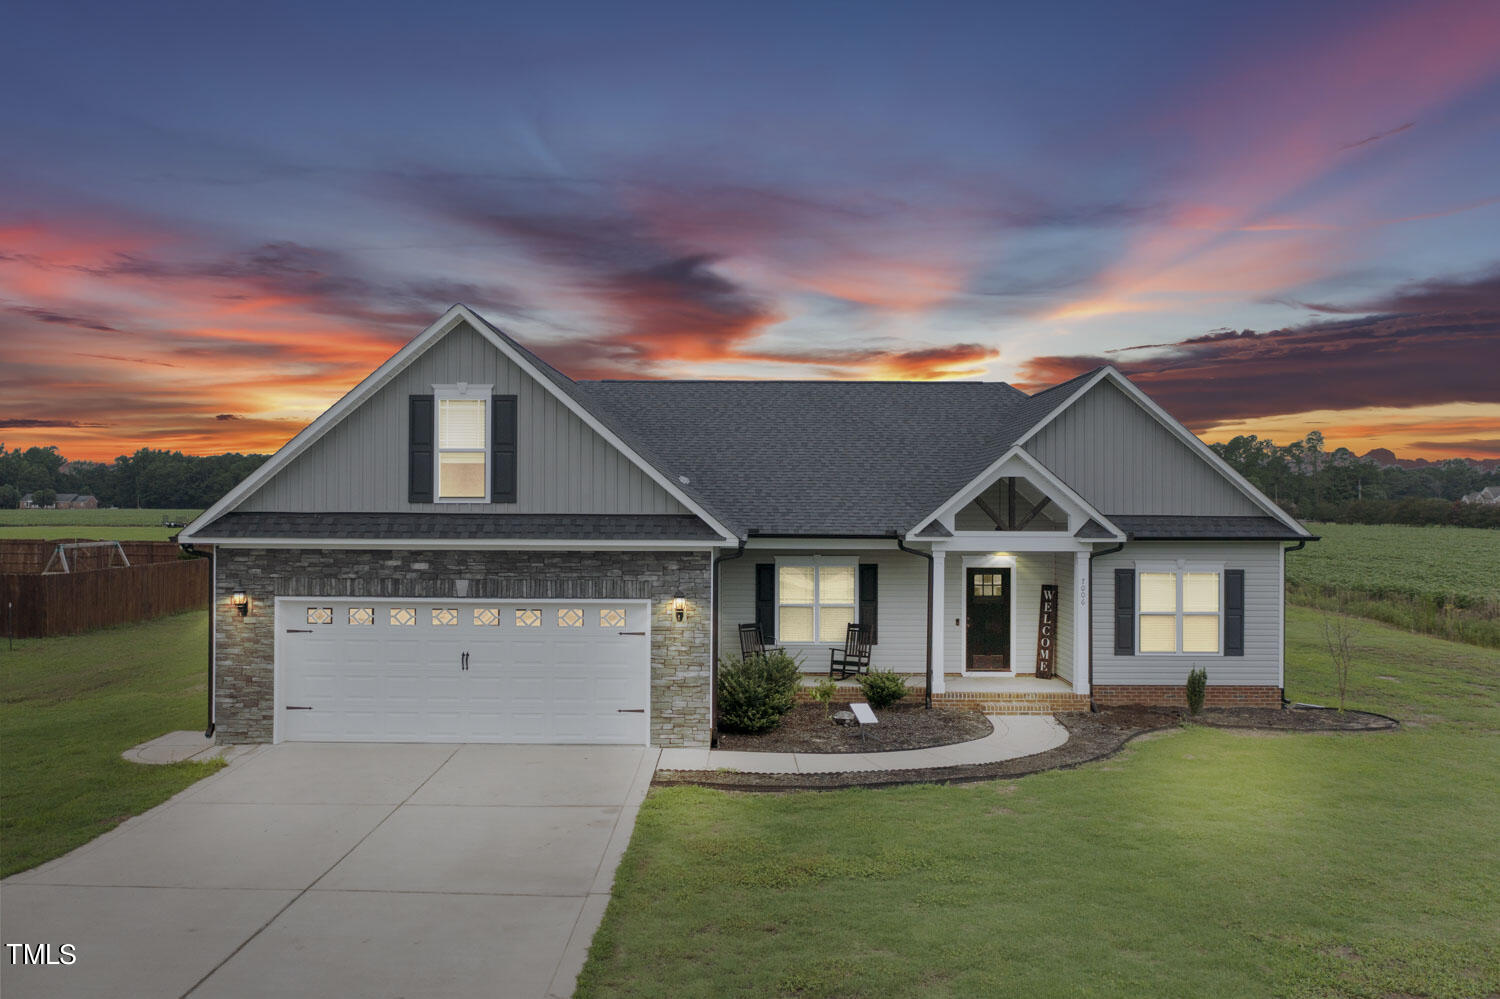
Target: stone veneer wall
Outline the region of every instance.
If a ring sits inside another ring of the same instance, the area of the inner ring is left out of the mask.
[[[274,597],[386,598],[603,599],[651,600],[651,740],[659,746],[707,746],[710,738],[710,555],[706,552],[375,550],[323,549],[244,549],[218,548],[214,612],[216,652],[215,677],[216,738],[220,744],[270,742],[273,735]],[[229,603],[230,594],[242,589],[250,596],[251,610],[244,619]],[[687,598],[687,619],[680,624],[673,619],[672,598],[680,588]]]

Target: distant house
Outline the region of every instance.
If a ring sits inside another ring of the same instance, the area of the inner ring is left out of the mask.
[[[1500,505],[1500,486],[1489,486],[1482,490],[1463,496],[1460,502],[1487,505]]]
[[[92,495],[73,493],[58,493],[54,505],[55,509],[96,509],[98,505],[98,499]]]
[[[24,509],[34,509],[38,508],[31,493],[26,493],[21,496],[19,503],[19,508]]]

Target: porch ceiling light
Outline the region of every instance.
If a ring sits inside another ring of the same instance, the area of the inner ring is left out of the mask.
[[[675,620],[679,622],[683,621],[685,617],[686,597],[684,592],[679,589],[673,596],[673,607]]]
[[[238,610],[240,616],[244,617],[248,615],[249,601],[248,594],[242,590],[235,590],[230,599],[231,604]]]

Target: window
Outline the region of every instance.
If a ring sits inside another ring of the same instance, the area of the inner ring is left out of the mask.
[[[458,610],[454,608],[432,608],[431,613],[431,622],[434,627],[456,626],[459,620]]]
[[[308,607],[306,614],[306,623],[310,624],[321,625],[332,624],[333,618],[332,608],[326,607],[321,608],[313,607]]]
[[[856,610],[857,563],[853,560],[832,560],[819,558],[807,561],[783,561],[777,563],[777,635],[783,643],[840,643],[844,641],[848,625],[855,622]]]
[[[557,623],[559,627],[582,627],[584,618],[583,611],[577,608],[560,608],[557,612]]]
[[[475,608],[473,612],[473,622],[475,626],[484,627],[498,627],[500,623],[500,610],[496,608]]]
[[[539,627],[541,624],[541,611],[538,609],[517,609],[515,612],[515,622],[517,627]]]
[[[600,609],[600,626],[608,628],[617,627],[624,627],[626,624],[626,612],[622,609]]]
[[[414,626],[415,622],[415,608],[402,608],[394,607],[389,609],[389,621],[390,625],[399,627],[410,626]]]
[[[487,502],[489,487],[488,462],[489,386],[460,384],[456,386],[435,386],[437,431],[436,466],[436,500]]]
[[[374,612],[373,608],[366,607],[364,608],[349,608],[348,613],[348,623],[351,625],[370,625],[374,623]]]
[[[1139,652],[1143,654],[1220,654],[1221,590],[1221,573],[1216,570],[1167,569],[1139,571]]]

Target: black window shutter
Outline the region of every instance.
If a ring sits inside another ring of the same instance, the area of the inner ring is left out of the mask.
[[[1229,656],[1244,656],[1244,570],[1234,569],[1225,571],[1224,655]]]
[[[1131,569],[1116,569],[1114,573],[1115,585],[1114,654],[1122,656],[1134,656],[1135,596],[1135,571]]]
[[[859,603],[858,608],[858,620],[861,625],[868,629],[870,642],[874,643],[878,641],[877,610],[878,576],[878,565],[873,563],[865,563],[858,566]]]
[[[431,503],[434,499],[433,487],[435,422],[434,411],[434,395],[409,395],[408,501],[412,503]]]
[[[491,400],[492,444],[492,472],[491,503],[517,503],[517,395],[494,395]]]
[[[768,646],[775,643],[775,614],[776,608],[775,565],[771,563],[761,563],[756,565],[755,584],[755,619],[760,628],[763,642]]]

